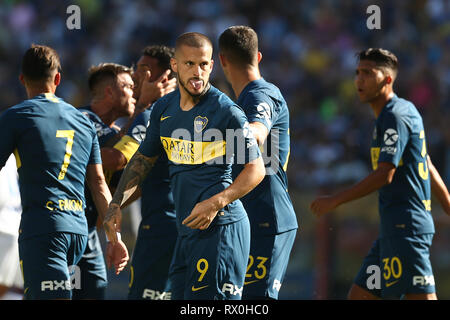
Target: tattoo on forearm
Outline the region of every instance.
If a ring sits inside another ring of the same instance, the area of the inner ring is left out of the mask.
[[[120,206],[125,203],[128,198],[133,194],[137,187],[143,181],[154,165],[158,157],[159,156],[151,157],[147,157],[143,155],[138,152],[136,152],[130,160],[123,173],[120,180],[115,193],[111,202],[116,204]]]

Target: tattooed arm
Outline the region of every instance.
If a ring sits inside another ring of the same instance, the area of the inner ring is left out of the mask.
[[[108,239],[113,243],[117,242],[117,238],[116,231],[119,232],[121,223],[121,212],[120,207],[131,197],[138,187],[148,174],[159,156],[151,157],[147,157],[137,151],[130,160],[123,173],[108,209],[104,221],[104,226]]]

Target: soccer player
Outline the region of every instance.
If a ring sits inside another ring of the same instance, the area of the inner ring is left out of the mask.
[[[168,272],[177,236],[173,198],[171,190],[166,156],[157,160],[155,167],[138,188],[134,197],[130,198],[129,202],[143,193],[146,196],[141,198],[141,217],[130,267],[130,277],[128,299],[170,300],[171,296],[170,288],[168,282]],[[170,61],[173,56],[174,49],[163,45],[153,45],[145,47],[137,63],[137,67],[133,75],[134,82],[141,84],[135,87],[134,97],[149,107],[138,115],[129,129],[127,134],[114,146],[125,160],[125,164],[129,161],[145,137],[150,118],[151,106],[159,95],[165,95],[167,90],[173,91],[172,84],[163,89],[162,85],[172,83],[176,84],[176,79],[170,76]],[[154,90],[153,82],[157,81],[160,79],[160,90]],[[152,91],[157,95],[151,95]]]
[[[286,270],[298,227],[295,212],[288,191],[288,184],[286,172],[290,148],[289,127],[289,112],[287,104],[278,88],[261,77],[258,65],[263,55],[258,50],[258,37],[255,31],[247,26],[233,26],[225,30],[219,37],[219,57],[225,76],[231,84],[237,99],[237,104],[245,111],[254,135],[259,145],[264,151],[266,170],[266,175],[264,179],[255,189],[245,196],[241,200],[249,216],[251,231],[251,241],[249,263],[243,293],[243,299],[277,299]],[[233,170],[235,174],[241,171],[240,166],[235,166]]]
[[[26,299],[71,299],[72,285],[69,273],[69,267],[77,263],[84,251],[87,240],[87,223],[84,211],[85,201],[84,196],[85,178],[98,208],[103,216],[112,197],[103,176],[97,136],[92,124],[83,114],[54,94],[61,80],[59,57],[54,49],[40,45],[32,45],[23,56],[20,80],[24,86],[29,99],[6,110],[0,117],[0,167],[3,167],[11,153],[15,154],[18,170],[21,200],[23,209],[19,232],[19,254],[24,280],[24,295]],[[123,248],[116,242],[108,246],[107,261],[113,263],[119,273],[124,267],[127,259]]]
[[[89,79],[88,77],[89,88],[92,95],[90,105],[79,109],[84,114],[91,120],[94,125],[99,142],[100,152],[104,146],[110,145],[119,139],[119,128],[115,126],[115,120],[121,117],[129,117],[134,113],[136,100],[133,97],[133,89],[132,70],[128,67],[113,63],[103,63],[89,68]],[[101,225],[103,221],[96,222],[99,217],[93,200],[90,192],[87,188],[85,191],[86,205],[85,211],[88,225],[88,241],[84,254],[78,264],[81,273],[80,288],[75,288],[73,292],[73,300],[84,299],[104,299],[107,285],[107,273],[100,242],[97,231],[97,225]],[[107,174],[107,183],[111,185],[111,178],[112,174]]]
[[[240,299],[249,254],[250,232],[248,217],[241,203],[238,199],[253,189],[263,178],[265,173],[263,161],[243,111],[226,96],[209,83],[209,77],[213,67],[212,53],[213,47],[211,41],[201,33],[185,33],[176,38],[175,55],[171,62],[172,70],[178,74],[178,89],[158,100],[152,108],[150,123],[145,139],[126,167],[109,208],[105,223],[105,230],[114,238],[115,230],[120,229],[121,216],[120,207],[141,183],[164,152],[168,159],[170,176],[176,212],[178,235],[175,251],[169,273],[173,299]],[[238,177],[233,181],[231,175],[231,165],[238,160],[246,164]]]
[[[13,154],[11,155],[4,166],[0,171],[0,264],[0,299],[8,300],[15,299],[22,299],[22,295],[17,294],[23,291],[23,281],[20,269],[18,247],[18,233],[20,222],[20,218],[22,210],[18,181],[17,169]]]
[[[131,119],[121,130],[121,136],[123,136],[130,130],[130,126],[143,110],[147,109],[159,98],[175,90],[176,86],[176,79],[171,75],[170,64],[171,49],[165,46],[161,46],[155,45],[144,48],[132,76],[134,83],[134,92],[133,97],[137,100],[136,105],[135,112]],[[102,156],[104,160],[103,166],[108,170],[115,171],[123,170],[129,160],[126,153],[130,154],[130,151],[123,152],[117,148],[109,147],[102,148]],[[123,140],[121,147],[128,148],[127,140]],[[133,141],[131,140],[131,156],[136,149],[133,146]],[[133,130],[138,130],[142,127],[139,126]]]
[[[318,216],[328,213],[340,205],[359,198],[378,190],[379,194],[380,234],[363,262],[362,266],[348,294],[348,299],[404,298],[409,299],[437,299],[435,291],[435,282],[429,257],[432,240],[435,231],[431,211],[431,191],[437,196],[446,213],[450,215],[450,195],[439,174],[431,162],[426,150],[426,137],[421,116],[412,103],[394,94],[393,85],[398,73],[398,60],[394,54],[384,49],[371,48],[358,53],[359,64],[356,69],[355,83],[361,101],[370,105],[376,117],[371,149],[372,166],[374,171],[354,186],[330,196],[323,196],[311,202],[311,210]],[[381,279],[371,279],[374,267],[381,271]]]

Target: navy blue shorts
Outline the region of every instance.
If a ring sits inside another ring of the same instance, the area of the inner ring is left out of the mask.
[[[106,266],[98,234],[96,227],[91,227],[89,230],[88,240],[86,248],[81,260],[77,264],[81,273],[80,283],[74,287],[72,299],[77,300],[84,299],[101,300],[105,299],[105,293],[108,282],[107,281],[107,273]]]
[[[285,275],[290,255],[295,239],[297,228],[283,233],[271,235],[253,235],[251,239],[250,253],[244,285],[243,295],[243,299],[253,300],[254,299],[278,299],[279,291]]]
[[[132,256],[132,260],[130,268],[130,278],[128,299],[133,300],[145,299],[154,300],[171,300],[171,294],[170,285],[168,281],[169,268],[174,252],[177,236],[177,232],[175,220],[167,222],[163,227],[165,232],[163,236],[158,232],[159,235],[153,235],[146,233],[146,236],[142,236],[142,232],[139,231]]]
[[[19,256],[24,279],[24,299],[71,299],[72,295],[72,287],[78,283],[80,272],[76,265],[80,260],[86,246],[87,240],[87,236],[83,235],[63,232],[55,232],[55,233],[40,235],[20,240],[19,243]]]
[[[239,221],[228,224],[211,226],[205,230],[195,232],[187,236],[178,236],[173,259],[170,268],[169,277],[172,293],[172,300],[229,300],[237,300],[241,299],[250,246],[250,226],[247,216]]]
[[[433,237],[433,233],[406,237],[390,237],[377,239],[363,262],[362,266],[355,279],[354,283],[376,296],[383,298],[400,298],[405,294],[435,293],[435,283],[431,264],[429,256]]]

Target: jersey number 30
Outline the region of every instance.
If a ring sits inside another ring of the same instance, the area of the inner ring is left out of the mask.
[[[60,180],[64,179],[66,173],[70,162],[70,160],[72,153],[72,146],[73,144],[75,131],[73,130],[57,130],[56,133],[56,137],[59,138],[67,138],[67,140],[64,159],[58,178]]]

